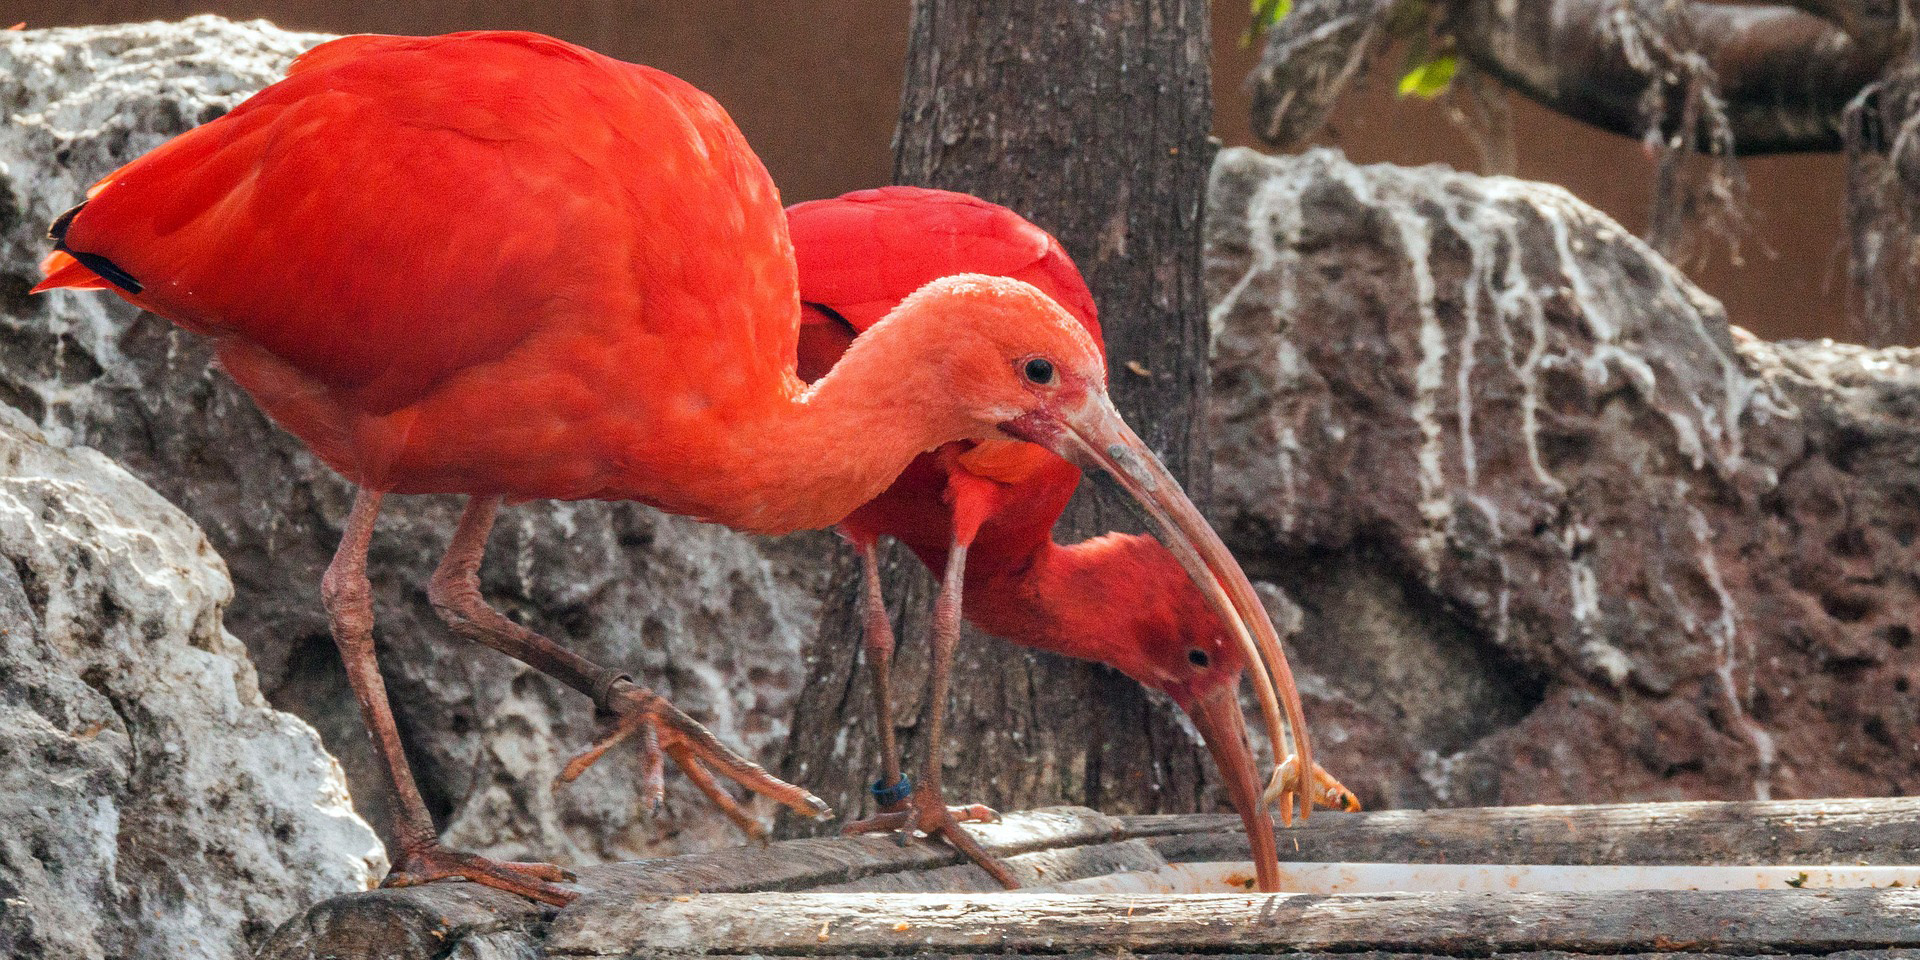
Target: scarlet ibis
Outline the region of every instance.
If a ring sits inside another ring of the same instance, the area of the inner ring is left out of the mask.
[[[1246,655],[1171,553],[1151,537],[1112,534],[1066,547],[1053,541],[1052,529],[1081,478],[1075,466],[1030,443],[991,441],[957,443],[917,458],[885,493],[851,513],[838,527],[861,556],[866,583],[866,644],[878,715],[884,771],[875,796],[895,800],[901,779],[890,714],[889,666],[894,645],[880,590],[874,547],[882,534],[901,540],[941,579],[946,573],[958,515],[975,514],[979,530],[967,545],[964,595],[966,618],[987,632],[1022,645],[1110,664],[1144,685],[1167,694],[1193,721],[1211,751],[1250,838],[1261,889],[1277,890],[1278,868],[1272,824],[1261,798],[1236,694]],[[960,272],[1002,275],[1029,282],[1071,311],[1098,343],[1100,332],[1094,301],[1075,265],[1052,236],[1007,208],[961,193],[914,187],[889,187],[794,205],[788,209],[803,302],[799,371],[803,379],[823,376],[863,332],[929,279]],[[1356,810],[1359,802],[1316,764],[1309,801]],[[939,743],[932,742],[923,778],[937,781]],[[898,824],[900,817],[884,817],[852,826],[855,831]],[[1008,883],[1005,866],[988,860],[981,865]],[[1287,676],[1283,663],[1267,665],[1270,675]]]
[[[478,32],[426,38],[358,36],[331,41],[298,58],[285,79],[111,174],[54,224],[43,289],[100,287],[212,339],[221,364],[269,415],[359,488],[320,593],[398,809],[391,884],[461,877],[558,904],[570,899],[557,866],[495,862],[442,847],[404,759],[376,661],[366,553],[384,495],[459,492],[470,500],[428,594],[451,629],[561,679],[616,719],[598,747],[637,733],[653,769],[664,752],[735,821],[746,820],[713,772],[805,813],[824,814],[824,803],[736,755],[660,696],[513,623],[485,604],[475,575],[499,505],[535,499],[624,499],[758,533],[830,526],[885,489],[917,454],[963,438],[1019,437],[1114,474],[1165,528],[1164,536],[1247,652],[1279,643],[1244,575],[1165,469],[1112,409],[1099,348],[1072,316],[1028,283],[967,274],[930,283],[872,327],[827,376],[808,386],[794,374],[800,313],[793,255],[777,190],[731,120],[713,99],[673,76],[532,33]],[[1278,723],[1270,688],[1262,708]]]

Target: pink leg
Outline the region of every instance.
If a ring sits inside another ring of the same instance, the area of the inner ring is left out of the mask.
[[[728,802],[711,775],[712,771],[812,818],[831,814],[825,803],[802,788],[786,783],[723,745],[705,728],[663,698],[633,683],[625,674],[591,662],[505,617],[486,603],[479,589],[478,573],[500,498],[471,498],[447,552],[429,584],[429,596],[440,615],[456,634],[507,654],[592,698],[602,713],[612,717],[608,731],[566,766],[559,779],[570,783],[614,746],[636,733],[643,733],[642,803],[650,810],[659,800],[661,757],[671,758],[720,809],[754,839],[765,839],[765,830],[750,820],[736,803]]]
[[[896,645],[882,590],[875,547],[872,543],[856,544],[864,575],[864,610],[863,637],[871,679],[884,773],[871,789],[884,813],[903,809],[907,796],[907,782],[902,775],[894,729],[890,690],[890,666]]]
[[[991,809],[979,805],[950,809],[944,800],[940,775],[947,699],[949,691],[952,662],[960,631],[966,545],[956,541],[951,547],[946,572],[936,604],[932,635],[932,662],[928,684],[929,728],[921,781],[916,786],[906,808],[849,824],[844,832],[852,834],[890,830],[915,830],[940,838],[973,861],[1007,889],[1018,888],[1018,883],[1007,866],[986,852],[960,824],[962,819],[991,820],[999,818]]]
[[[569,903],[575,895],[551,883],[572,878],[562,869],[552,865],[501,862],[443,848],[407,763],[377,661],[372,632],[374,621],[370,587],[365,570],[366,557],[382,494],[362,489],[357,495],[338,550],[322,580],[322,596],[346,672],[385,773],[396,811],[395,837],[388,840],[394,866],[384,885],[401,886],[458,877],[559,906]]]

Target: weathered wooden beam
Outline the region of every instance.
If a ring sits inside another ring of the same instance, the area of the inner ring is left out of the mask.
[[[894,874],[927,872],[950,867],[964,868],[944,876],[959,889],[999,889],[989,877],[945,844],[921,841],[901,845],[889,836],[803,838],[757,847],[747,847],[592,868],[582,871],[582,887],[603,896],[626,897],[648,894],[818,889],[823,887],[856,883]],[[1000,823],[970,827],[990,853],[1006,858],[1071,850],[1124,840],[1124,825],[1117,819],[1083,807],[1058,807],[1007,814]]]
[[[1556,950],[1583,953],[1722,951],[1734,953],[1817,952],[1891,947],[1920,948],[1920,890],[1893,890],[1482,894],[1086,896],[1011,893],[976,897],[937,894],[859,895],[855,894],[707,895],[636,902],[590,917],[563,912],[549,932],[549,951],[575,957],[690,955],[792,955],[825,952],[878,955],[981,951],[1049,954],[1122,950],[1135,952],[1386,951],[1473,957],[1501,951]]]
[[[900,845],[888,836],[804,838],[772,844],[580,869],[577,887],[586,895],[569,910],[591,916],[645,897],[702,892],[760,892],[846,888],[980,892],[1000,889],[989,876],[945,845],[922,840]],[[523,943],[532,950],[544,923],[555,911],[510,894],[466,883],[444,883],[410,888],[377,890],[337,897],[317,905],[282,926],[262,949],[258,960],[439,960],[451,945],[476,938]],[[1121,869],[1151,869],[1165,862],[1145,843],[1125,840],[1121,821],[1082,807],[1058,807],[1010,813],[999,823],[971,827],[984,845],[1029,883],[1065,880]]]
[[[1281,859],[1302,861],[1593,864],[1722,864],[1737,863],[1898,865],[1920,863],[1920,797],[1752,802],[1708,802],[1518,807],[1319,814],[1280,833]],[[1120,817],[1128,836],[1145,838],[1171,862],[1235,860],[1250,856],[1237,817],[1221,815]]]
[[[1398,951],[1421,956],[1476,956],[1546,950],[1616,954],[1649,951],[1749,955],[1920,946],[1920,893],[1868,890],[1489,895],[1215,896],[1205,908],[1193,897],[980,893],[994,888],[983,872],[939,844],[859,837],[809,839],[581,870],[582,899],[558,914],[510,895],[467,884],[444,884],[335,897],[285,925],[263,949],[260,960],[436,960],[446,957],[626,956],[655,953],[804,953],[810,956],[1129,950],[1139,953]],[[1320,814],[1281,833],[1283,858],[1304,861],[1614,864],[1920,864],[1920,798],[1732,803],[1687,803]],[[1031,883],[1055,882],[1175,862],[1238,860],[1247,856],[1237,817],[1212,815],[1108,817],[1082,807],[1011,813],[1003,823],[978,828],[984,843]],[[1893,960],[1878,954],[1846,960]]]
[[[383,890],[337,897],[321,902],[281,926],[261,948],[256,960],[426,960],[447,957],[450,947],[471,942],[515,942],[533,946],[536,928],[553,913],[552,908],[495,889],[467,883],[443,883],[411,888]],[[469,953],[476,957],[494,955]]]

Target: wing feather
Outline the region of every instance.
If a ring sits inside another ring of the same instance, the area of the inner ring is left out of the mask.
[[[416,403],[455,371],[498,360],[557,326],[614,348],[630,342],[637,377],[652,363],[705,364],[716,382],[777,382],[793,362],[799,315],[790,252],[772,182],[723,110],[709,97],[671,76],[530,33],[472,33],[427,38],[352,36],[327,43],[298,58],[288,76],[223,117],[177,138],[106,178],[66,232],[69,249],[107,257],[143,284],[134,302],[216,337],[243,339],[363,412],[379,413]],[[705,340],[711,347],[655,358],[661,338]],[[727,250],[725,258],[689,256],[700,250]],[[61,262],[66,279],[86,279]]]

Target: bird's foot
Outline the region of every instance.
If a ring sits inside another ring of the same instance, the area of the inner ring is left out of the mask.
[[[978,804],[948,807],[938,790],[916,789],[900,808],[879,813],[872,817],[848,823],[841,832],[848,835],[895,831],[903,844],[914,833],[940,839],[970,859],[1006,889],[1017,889],[1019,884],[1005,864],[985,851],[975,838],[961,827],[961,823],[984,823],[1000,821],[1000,815],[991,808]]]
[[[1277,769],[1263,797],[1267,803],[1280,803],[1283,823],[1290,823],[1296,795],[1301,795],[1305,801],[1317,806],[1349,812],[1360,811],[1361,805],[1357,796],[1316,762],[1312,766],[1311,786],[1302,787],[1297,755],[1290,755]]]
[[[496,861],[473,854],[445,849],[436,842],[401,852],[381,887],[404,887],[451,879],[460,879],[492,887],[555,906],[566,906],[578,896],[553,884],[575,880],[571,872],[552,864],[503,861]]]
[[[767,829],[747,812],[715,779],[715,772],[752,791],[817,820],[833,816],[827,803],[800,787],[782,781],[719,742],[713,734],[661,696],[624,680],[612,687],[606,698],[607,717],[599,737],[565,766],[557,779],[563,784],[575,780],[616,745],[638,734],[642,753],[641,805],[650,816],[664,795],[664,761],[670,757],[694,785],[739,828],[756,842],[766,843]]]

